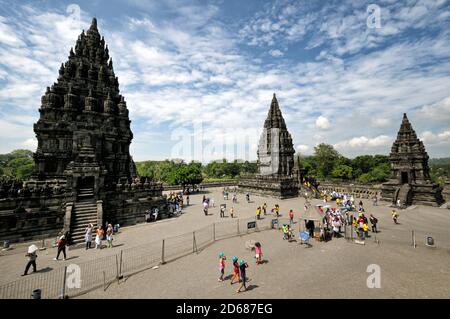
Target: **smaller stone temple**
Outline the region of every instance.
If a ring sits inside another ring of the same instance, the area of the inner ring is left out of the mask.
[[[239,189],[244,192],[271,196],[279,198],[286,198],[298,196],[298,177],[294,173],[294,149],[291,135],[288,131],[275,94],[274,94],[259,142],[257,154],[259,174],[255,176],[241,178],[238,184]]]
[[[403,117],[402,123],[396,139],[392,146],[390,155],[391,169],[391,177],[389,181],[383,184],[382,193],[383,200],[390,201],[395,205],[399,199],[402,207],[417,204],[435,206],[439,206],[443,203],[442,192],[442,188],[432,182],[430,176],[428,162],[429,157],[422,142],[418,138],[405,113]]]

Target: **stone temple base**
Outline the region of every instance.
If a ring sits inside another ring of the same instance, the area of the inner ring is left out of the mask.
[[[444,186],[443,192],[442,193],[445,201],[449,204],[450,204],[450,181],[447,181]]]
[[[390,203],[396,204],[397,196],[399,196],[404,206],[415,205],[421,205],[432,206],[436,207],[441,206],[444,202],[442,195],[442,188],[435,184],[430,183],[428,184],[409,184],[409,190],[407,194],[403,193],[401,187],[404,186],[397,183],[388,183],[383,184],[382,193],[382,200],[392,202]],[[398,193],[397,195],[397,189],[400,189]]]
[[[291,177],[285,177],[266,175],[258,175],[254,177],[241,178],[238,183],[238,188],[241,192],[264,196],[268,196],[282,199],[296,197],[298,196],[298,183],[297,178]]]

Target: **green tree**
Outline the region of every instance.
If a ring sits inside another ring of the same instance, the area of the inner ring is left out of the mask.
[[[341,179],[345,179],[348,180],[353,178],[353,169],[351,166],[345,165],[340,164],[335,166],[332,171],[332,177]]]
[[[329,177],[336,163],[341,156],[334,148],[332,145],[322,143],[318,145],[314,148],[315,153],[314,154],[317,164],[317,170],[320,175],[317,177],[324,178]]]
[[[172,185],[181,185],[184,191],[186,186],[190,185],[193,187],[201,183],[203,178],[201,171],[201,164],[195,163],[191,163],[187,165],[186,164],[178,166],[175,170],[171,171],[168,177],[168,182]]]

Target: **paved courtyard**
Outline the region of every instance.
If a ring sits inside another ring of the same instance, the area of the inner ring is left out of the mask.
[[[379,220],[378,245],[373,237],[363,246],[351,243],[342,238],[323,243],[312,241],[312,247],[308,249],[296,242],[289,243],[281,239],[281,232],[276,230],[265,231],[239,237],[218,241],[197,254],[190,255],[164,265],[155,270],[151,269],[132,276],[119,284],[113,283],[105,292],[101,288],[80,297],[83,298],[227,298],[237,296],[228,282],[218,283],[217,256],[223,250],[228,256],[227,272],[231,272],[230,259],[234,255],[245,258],[249,263],[250,290],[241,295],[246,298],[283,298],[324,297],[363,298],[374,297],[391,298],[414,297],[450,298],[450,211],[445,209],[419,206],[400,211],[400,225],[394,225],[390,217],[391,208],[384,205],[373,207],[371,201],[363,199],[368,214],[373,213]],[[120,233],[114,237],[115,248],[98,250],[73,249],[68,251],[68,261],[53,261],[57,251],[52,247],[39,253],[38,268],[50,272],[65,265],[92,260],[104,256],[117,254],[120,250],[190,232],[216,222],[231,219],[219,217],[219,204],[227,203],[228,209],[233,202],[223,200],[221,188],[205,190],[207,196],[214,200],[215,207],[210,208],[210,216],[204,216],[201,203],[203,193],[191,195],[191,203],[180,217],[122,228]],[[238,203],[234,204],[236,216],[240,218],[254,217],[256,207],[266,202],[269,208],[279,203],[282,215],[287,216],[288,209],[293,209],[297,218],[303,209],[304,198],[281,200],[253,196],[248,204],[242,194],[238,196]],[[25,244],[0,255],[0,285],[19,279],[25,265]],[[248,239],[261,241],[266,263],[256,267],[252,253],[244,247]],[[367,289],[366,280],[369,275],[366,270],[371,263],[381,266],[381,289]],[[436,247],[431,248],[424,245],[426,235],[432,235],[436,241]],[[411,247],[411,230],[416,230],[417,248]],[[321,202],[313,199],[313,205]],[[29,276],[40,276],[39,272]]]

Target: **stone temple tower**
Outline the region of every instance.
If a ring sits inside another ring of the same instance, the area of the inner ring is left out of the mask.
[[[396,140],[392,146],[390,155],[391,169],[391,177],[389,181],[383,185],[382,198],[396,204],[399,199],[402,206],[406,206],[414,204],[420,204],[437,206],[443,203],[441,188],[437,185],[432,183],[430,178],[428,162],[429,157],[422,142],[418,139],[416,134],[405,113]]]
[[[259,173],[256,177],[244,177],[238,182],[239,189],[246,192],[272,196],[280,198],[296,197],[298,194],[298,177],[294,175],[294,149],[291,135],[288,131],[275,94],[274,94],[267,117],[264,123],[263,131],[260,138],[257,152]]]
[[[294,166],[294,154],[295,152],[291,136],[288,131],[276,98],[274,93],[267,118],[265,121],[263,131],[260,139],[257,154],[258,156],[260,175],[273,175],[288,176],[292,175],[292,171]]]
[[[94,18],[88,32],[82,32],[76,41],[75,50],[71,49],[68,60],[60,66],[57,82],[47,89],[41,100],[40,118],[34,127],[38,142],[35,160],[37,167],[37,180],[50,182],[56,180],[75,190],[93,188],[95,193],[104,185],[108,186],[122,178],[131,179],[132,159],[129,152],[129,148],[133,135],[130,129],[130,122],[125,98],[120,94],[118,79],[115,75],[112,60],[109,55],[108,47],[98,31],[96,18]]]
[[[145,211],[158,208],[161,218],[167,217],[168,213],[166,198],[162,194],[163,188],[161,184],[137,176],[136,167],[130,155],[130,146],[133,136],[130,127],[129,113],[125,99],[120,93],[118,79],[115,74],[108,47],[98,31],[96,18],[93,18],[90,28],[79,35],[75,48],[71,49],[67,61],[61,64],[57,82],[47,88],[41,99],[40,118],[33,127],[38,141],[38,146],[34,157],[36,166],[35,173],[25,185],[0,185],[0,239],[7,239],[12,241],[29,240],[34,238],[53,237],[61,230],[69,231],[72,242],[76,243],[84,240],[84,232],[87,224],[91,223],[95,226],[106,226],[106,222],[123,226],[145,221]]]

